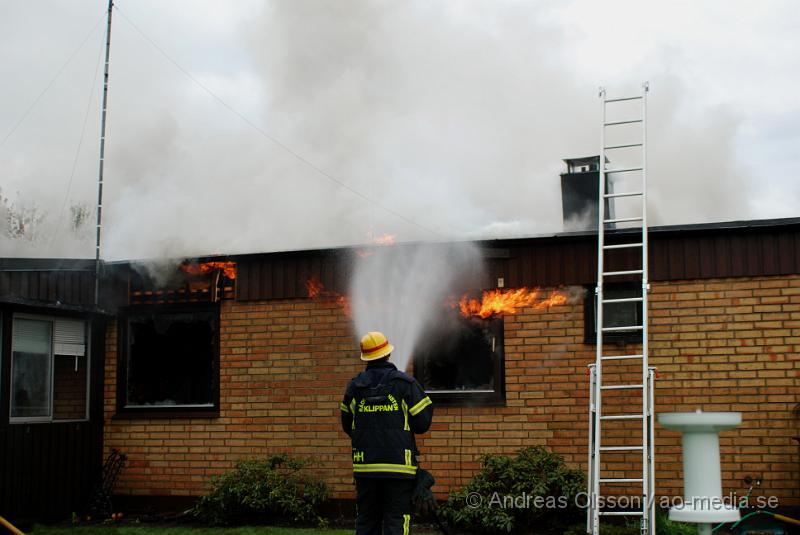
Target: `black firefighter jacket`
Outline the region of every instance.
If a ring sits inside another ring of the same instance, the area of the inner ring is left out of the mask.
[[[414,478],[417,470],[417,450],[414,434],[421,434],[429,429],[432,419],[432,402],[417,381],[388,362],[369,364],[365,370],[351,380],[340,405],[342,428],[352,439],[353,470],[356,477],[383,477]]]

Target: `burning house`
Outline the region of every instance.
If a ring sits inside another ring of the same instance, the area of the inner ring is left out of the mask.
[[[63,500],[47,502],[54,512],[69,512],[85,500],[105,454],[116,447],[129,457],[116,487],[122,504],[186,502],[203,493],[211,476],[227,472],[237,460],[282,452],[311,457],[337,500],[351,500],[353,495],[349,441],[339,428],[338,407],[344,385],[362,367],[357,355],[359,310],[366,306],[353,284],[354,273],[381,257],[378,250],[332,249],[208,258],[153,271],[127,262],[106,265],[99,308],[90,300],[91,271],[41,272],[42,266],[5,262],[0,268],[3,331],[0,429],[3,466],[1,507],[16,514],[34,512],[50,469],[33,467],[41,458],[58,467],[59,481],[79,481],[69,489],[53,489]],[[586,468],[589,388],[585,367],[595,359],[596,238],[591,231],[540,237],[475,243],[474,266],[462,258],[459,283],[446,284],[435,277],[423,290],[437,294],[424,318],[404,313],[420,324],[415,342],[405,349],[406,369],[419,378],[436,402],[433,429],[419,441],[423,465],[436,476],[438,497],[465,484],[478,468],[481,453],[511,453],[526,445],[544,444],[578,467]],[[656,412],[742,411],[744,423],[722,438],[724,488],[736,491],[745,477],[761,478],[763,492],[778,497],[783,505],[800,505],[797,407],[800,388],[800,219],[651,228],[650,360],[659,370],[655,393]],[[656,428],[656,492],[661,497],[681,494],[679,434]],[[46,370],[28,396],[38,400],[20,413],[21,361],[28,359]],[[61,377],[80,375],[84,411],[61,422],[67,395]],[[633,301],[605,318],[606,325],[629,324],[641,311]],[[628,333],[611,342],[623,351],[635,349],[642,339]],[[389,288],[383,294],[390,303],[413,299],[411,285],[394,294]],[[606,289],[622,298],[638,291],[623,281]],[[394,254],[412,254],[415,245],[393,245]],[[69,329],[83,336],[83,355],[76,338],[60,338]],[[404,332],[389,335],[398,351],[403,347]]]

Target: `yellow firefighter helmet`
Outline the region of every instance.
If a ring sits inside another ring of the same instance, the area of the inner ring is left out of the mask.
[[[366,361],[373,361],[387,356],[392,352],[394,348],[383,333],[375,331],[369,332],[362,337],[360,345],[361,351],[361,360]]]

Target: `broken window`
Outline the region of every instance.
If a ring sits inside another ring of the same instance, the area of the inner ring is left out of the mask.
[[[87,321],[78,319],[38,316],[18,315],[14,317],[12,332],[11,387],[10,417],[12,422],[83,420],[88,418],[88,378]]]
[[[124,357],[123,372],[121,376],[122,392],[121,409],[145,410],[206,409],[217,407],[218,359],[217,335],[218,329],[218,309],[168,310],[159,308],[131,313],[124,322],[125,331],[123,345]]]
[[[414,351],[414,374],[435,402],[449,404],[503,403],[504,398],[503,355],[503,317],[481,318],[466,318],[454,311],[447,310],[431,322],[432,326],[417,345]]]

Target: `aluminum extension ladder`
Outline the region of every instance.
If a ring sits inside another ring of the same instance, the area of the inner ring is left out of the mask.
[[[649,86],[645,81],[640,96],[608,99],[604,88],[599,89],[602,108],[601,147],[599,162],[598,257],[598,281],[596,289],[596,362],[589,366],[590,384],[590,404],[587,533],[599,535],[601,516],[627,516],[640,517],[641,535],[655,535],[655,521],[653,431],[653,382],[655,373],[648,363],[648,248],[646,198],[646,99]],[[604,326],[604,310],[623,303],[641,303],[641,312],[635,325]],[[641,295],[636,297],[604,298],[604,282],[631,281],[641,284]],[[641,333],[641,352],[636,354],[607,345],[610,337]],[[619,205],[606,215],[606,206],[626,197],[627,206],[634,214],[620,214]],[[609,169],[608,154],[639,161]],[[610,272],[605,265],[613,254],[625,255]],[[625,186],[621,189],[612,181],[606,191],[607,181],[623,174]],[[623,112],[638,114],[637,100],[641,102],[640,117],[616,117]],[[613,378],[609,384],[604,383],[604,371]],[[604,412],[604,393],[608,396],[605,406],[610,407],[608,413]],[[619,224],[634,231],[615,230]],[[641,397],[630,394],[641,390]]]

